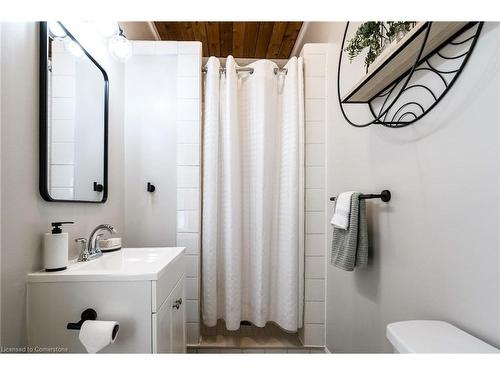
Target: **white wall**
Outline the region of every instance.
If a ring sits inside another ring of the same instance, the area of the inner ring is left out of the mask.
[[[137,49],[138,42],[134,42],[135,50],[133,56],[126,62],[125,69],[125,221],[125,244],[130,247],[153,246],[174,246],[176,239],[176,178],[175,174],[176,146],[176,122],[177,52],[176,48],[169,54],[154,54],[155,42],[142,42],[152,47],[152,54],[140,53]],[[156,188],[154,194],[146,191],[147,182],[151,182]],[[148,52],[147,48],[141,52]]]
[[[500,23],[486,23],[467,66],[451,90],[427,116],[410,126],[400,129],[389,129],[374,125],[360,129],[350,126],[341,115],[336,93],[337,64],[344,23],[310,23],[303,42],[331,42],[328,60],[327,91],[327,195],[335,195],[346,190],[377,192],[384,188],[392,190],[393,198],[389,204],[375,201],[369,203],[370,262],[368,268],[348,273],[327,264],[327,319],[326,342],[329,350],[339,352],[388,352],[392,349],[385,337],[385,327],[389,322],[412,319],[438,319],[445,320],[500,348],[500,325],[499,178]],[[328,245],[331,239],[331,228],[325,223],[329,233]],[[332,215],[329,204],[327,219]]]
[[[201,42],[152,41],[133,41],[133,56],[127,61],[125,71],[125,202],[126,246],[186,246],[186,300],[187,344],[195,344],[199,342],[200,270],[200,181],[201,63]],[[156,186],[155,193],[148,193],[145,188],[148,180]]]
[[[103,140],[104,136],[104,107],[105,101],[104,78],[100,70],[88,59],[79,59],[75,65],[75,102],[74,135],[76,141],[74,145],[74,193],[75,199],[82,200],[97,201],[102,200],[103,192],[97,192],[93,190],[93,183],[104,184],[103,168],[104,154]]]
[[[123,226],[123,65],[113,63],[108,59],[100,60],[110,76],[109,159],[109,200],[104,204],[49,203],[42,200],[38,191],[38,82],[39,75],[38,54],[39,37],[38,25],[34,23],[3,23],[2,28],[1,51],[2,55],[1,74],[2,137],[1,142],[1,230],[3,234],[1,240],[2,292],[1,296],[2,346],[21,346],[25,344],[26,332],[25,317],[25,279],[28,272],[42,268],[42,233],[47,232],[51,221],[62,220],[73,220],[77,224],[67,227],[70,236],[70,256],[76,257],[72,239],[81,236],[88,236],[93,227],[101,223],[112,223],[121,233]]]

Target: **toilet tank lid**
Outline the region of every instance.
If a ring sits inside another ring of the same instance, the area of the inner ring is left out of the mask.
[[[500,352],[498,349],[482,341],[475,337],[444,321],[422,320],[414,320],[412,321],[404,321],[388,324],[386,334],[388,339],[399,353],[496,353]]]

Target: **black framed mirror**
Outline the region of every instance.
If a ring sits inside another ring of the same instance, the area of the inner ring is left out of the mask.
[[[108,117],[109,83],[106,71],[82,45],[62,22],[40,22],[40,29],[39,138],[39,191],[44,200],[52,202],[75,202],[102,203],[107,200],[108,192],[107,168],[108,164]]]

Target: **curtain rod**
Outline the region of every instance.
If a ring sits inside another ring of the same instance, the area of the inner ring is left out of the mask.
[[[248,72],[251,74],[253,74],[254,70],[254,68],[248,67],[237,67],[236,70],[236,72]],[[288,69],[286,68],[274,68],[274,74],[278,74],[280,72],[284,72],[282,73],[287,74]],[[220,67],[219,70],[220,72],[224,72],[225,74],[226,68],[224,67]],[[202,72],[205,73],[209,70],[208,69],[206,66],[202,68]]]

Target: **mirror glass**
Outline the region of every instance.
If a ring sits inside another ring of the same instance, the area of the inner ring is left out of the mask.
[[[45,200],[55,201],[105,202],[107,196],[107,135],[108,81],[106,72],[61,22],[41,23],[40,29],[40,138],[40,193]]]

